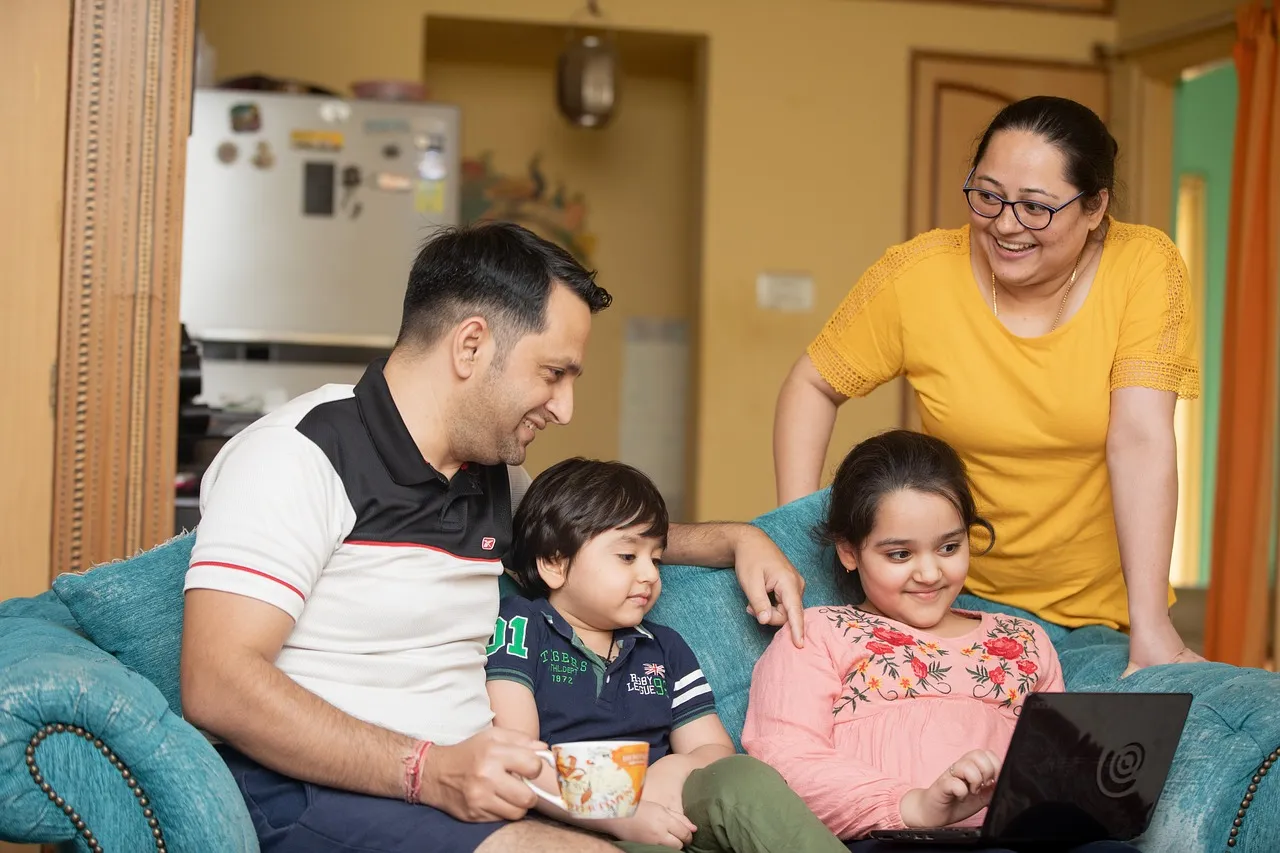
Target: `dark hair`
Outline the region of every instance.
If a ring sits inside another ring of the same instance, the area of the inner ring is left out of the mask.
[[[1066,161],[1066,180],[1084,193],[1081,202],[1087,211],[1094,211],[1100,203],[1099,194],[1104,190],[1108,191],[1114,206],[1116,191],[1116,163],[1118,144],[1100,117],[1086,106],[1070,99],[1051,96],[1034,96],[1009,104],[994,117],[981,138],[972,161],[972,167],[976,168],[985,154],[992,138],[996,133],[1008,130],[1034,133],[1061,152]]]
[[[667,508],[658,489],[651,479],[638,469],[620,462],[571,458],[553,465],[535,478],[521,501],[514,519],[513,541],[505,566],[525,593],[532,597],[545,596],[550,592],[538,571],[538,559],[561,559],[571,562],[587,541],[610,530],[647,524],[640,536],[661,540],[665,545],[669,524]]]
[[[547,301],[554,285],[565,285],[584,301],[593,314],[610,306],[612,296],[594,282],[595,272],[587,270],[564,249],[541,238],[525,228],[509,222],[488,222],[443,230],[424,245],[412,265],[403,305],[402,321],[396,345],[431,347],[448,329],[468,316],[480,314],[489,321],[498,345],[499,359],[524,335],[545,330]]]
[[[995,534],[992,525],[978,514],[964,464],[954,449],[944,441],[921,433],[905,430],[891,430],[865,440],[854,447],[840,464],[831,487],[827,516],[815,530],[821,542],[833,546],[843,542],[859,549],[873,531],[881,501],[885,496],[901,490],[911,490],[939,495],[951,502],[967,528],[979,527],[987,531],[991,539],[982,553],[994,546]],[[858,572],[847,571],[835,557],[836,585],[849,604],[861,604],[866,597]]]

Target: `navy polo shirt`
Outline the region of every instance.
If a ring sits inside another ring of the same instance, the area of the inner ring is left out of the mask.
[[[671,731],[715,711],[714,695],[692,650],[674,630],[645,621],[638,627],[614,631],[619,653],[609,664],[585,645],[567,622],[545,598],[531,601],[514,595],[503,600],[492,640],[487,648],[487,680],[508,680],[524,685],[534,694],[540,721],[540,739],[550,744],[588,740],[643,740],[649,742],[651,764],[669,753]]]

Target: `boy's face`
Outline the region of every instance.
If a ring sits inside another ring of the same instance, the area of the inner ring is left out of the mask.
[[[661,540],[640,535],[649,525],[645,524],[610,530],[587,541],[572,560],[567,575],[552,576],[543,568],[543,577],[552,588],[553,603],[600,631],[637,626],[656,602],[661,588],[659,569],[663,545]]]

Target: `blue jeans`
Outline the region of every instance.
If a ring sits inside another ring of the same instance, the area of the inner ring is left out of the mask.
[[[435,853],[471,853],[505,823],[466,823],[433,808],[392,799],[369,796],[301,782],[271,771],[224,744],[217,747],[245,798],[263,853],[421,853],[425,848]]]

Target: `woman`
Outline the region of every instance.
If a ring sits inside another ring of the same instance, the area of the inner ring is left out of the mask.
[[[1174,425],[1175,399],[1198,395],[1199,379],[1185,267],[1174,244],[1159,230],[1117,222],[1107,214],[1114,191],[1117,145],[1099,117],[1082,105],[1062,98],[1035,97],[1009,105],[995,117],[981,139],[964,189],[971,211],[970,224],[957,230],[934,230],[891,249],[864,274],[788,375],[777,402],[774,449],[779,501],[786,502],[816,490],[838,406],[902,374],[913,387],[924,430],[953,444],[967,463],[982,510],[999,532],[993,552],[973,561],[967,589],[984,598],[1030,611],[1067,628],[1099,623],[1131,632],[1129,673],[1144,666],[1202,659],[1187,649],[1169,619],[1169,573],[1178,493]]]

